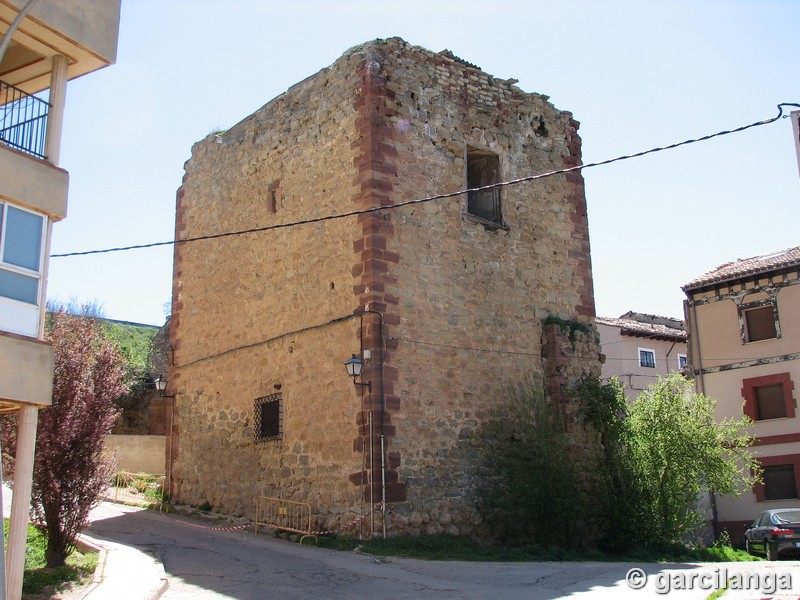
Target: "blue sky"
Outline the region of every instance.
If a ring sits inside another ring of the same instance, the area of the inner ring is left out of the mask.
[[[173,238],[175,195],[193,144],[215,130],[230,127],[291,86],[335,61],[348,48],[371,39],[398,36],[434,51],[447,48],[496,77],[516,78],[522,90],[546,94],[558,109],[571,111],[581,123],[584,164],[697,137],[776,116],[778,102],[800,102],[800,78],[798,74],[800,3],[795,0],[733,1],[638,1],[412,0],[403,2],[307,0],[123,0],[117,64],[69,83],[61,163],[71,174],[68,218],[54,226],[52,254],[164,241]],[[800,178],[789,118],[775,123],[675,150],[585,171],[597,312],[616,317],[628,310],[682,317],[682,284],[724,262],[800,245]],[[50,260],[49,298],[99,303],[110,318],[161,325],[171,296],[172,250],[168,247]]]

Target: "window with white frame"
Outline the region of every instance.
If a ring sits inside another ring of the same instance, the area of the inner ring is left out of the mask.
[[[678,361],[678,365],[679,369],[683,369],[687,365],[688,361],[687,355],[683,354],[679,354],[677,355]]]
[[[24,335],[35,336],[38,331],[40,293],[43,268],[43,243],[46,220],[44,216],[7,203],[1,202],[0,207],[0,303],[0,329]]]
[[[640,348],[638,349],[639,357],[639,363],[641,367],[654,368],[656,367],[655,352],[653,349]]]

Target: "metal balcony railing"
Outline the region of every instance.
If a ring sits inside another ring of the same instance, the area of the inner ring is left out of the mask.
[[[45,143],[47,127],[47,120],[50,104],[36,96],[32,96],[17,88],[0,80],[0,142],[23,152],[41,159],[46,159],[45,152]]]

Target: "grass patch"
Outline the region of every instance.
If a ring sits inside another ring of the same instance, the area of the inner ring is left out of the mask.
[[[727,588],[723,588],[721,589],[716,591],[709,595],[705,600],[716,600],[722,596],[727,590]]]
[[[98,565],[98,552],[89,552],[85,554],[76,551],[67,558],[67,563],[64,567],[47,568],[45,554],[47,543],[45,532],[35,526],[29,524],[23,579],[22,595],[31,595],[40,594],[48,588],[58,589],[67,582],[81,582],[90,579]],[[9,524],[7,518],[4,522],[7,540]]]
[[[615,562],[731,562],[759,560],[743,551],[735,549],[728,545],[717,545],[710,547],[689,548],[679,545],[666,546],[657,548],[630,548],[623,554],[613,554],[594,549],[570,550],[554,546],[524,545],[520,546],[490,546],[482,545],[469,538],[463,538],[444,535],[427,536],[399,536],[386,539],[378,538],[363,540],[342,536],[320,536],[318,546],[341,551],[351,551],[357,548],[362,552],[378,556],[391,556],[432,560],[476,561],[497,562],[584,561]]]
[[[98,552],[92,552],[82,554],[76,551],[68,558],[65,566],[53,568],[26,569],[23,578],[23,595],[29,595],[40,594],[49,588],[60,589],[66,582],[89,582],[97,566],[98,560]]]

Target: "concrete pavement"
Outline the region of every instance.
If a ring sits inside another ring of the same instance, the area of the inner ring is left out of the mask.
[[[169,586],[162,563],[153,556],[136,547],[119,543],[105,537],[85,531],[78,540],[78,549],[82,551],[89,549],[99,551],[98,566],[91,584],[65,592],[59,596],[71,600],[79,600],[85,598],[89,600],[157,600]],[[119,517],[127,513],[138,512],[143,509],[102,502],[90,515],[91,521]],[[13,490],[3,483],[3,514],[7,519],[9,515]]]
[[[380,597],[396,599],[433,600],[555,599],[568,597],[572,600],[614,598],[618,600],[641,600],[653,598],[703,599],[723,585],[729,588],[723,600],[800,599],[800,562],[703,563],[697,564],[561,563],[553,562],[523,563],[489,563],[430,561],[396,558],[378,559],[366,554],[339,552],[289,543],[267,535],[216,530],[195,523],[187,527],[187,518],[141,511],[95,521],[89,530],[155,554],[163,563],[169,578],[169,587],[163,594],[162,600],[252,600],[270,598],[349,600],[356,597]],[[631,572],[639,568],[644,579],[631,578]]]
[[[294,544],[265,535],[217,530],[198,521],[105,502],[92,512],[92,524],[85,533],[85,539],[102,548],[101,566],[92,585],[63,596],[68,599],[109,600],[185,600],[244,600],[268,598],[303,599],[307,598],[346,599],[371,596],[396,599],[433,600],[552,599],[568,597],[575,600],[613,597],[617,600],[642,600],[652,598],[703,599],[726,583],[729,589],[722,600],[800,599],[800,562],[713,563],[709,564],[549,563],[473,563],[428,561],[394,558],[380,559],[352,552],[338,552]],[[634,568],[641,571],[639,579],[629,576]],[[788,580],[790,589],[782,587]]]
[[[92,533],[90,529],[81,535],[82,541],[100,550],[100,558],[93,582],[73,596],[77,599],[98,600],[157,600],[168,587],[168,580],[160,560],[136,547],[116,542],[108,538]],[[127,513],[143,510],[104,502],[91,513],[91,521],[121,516]]]

